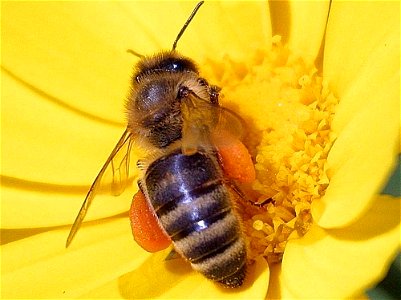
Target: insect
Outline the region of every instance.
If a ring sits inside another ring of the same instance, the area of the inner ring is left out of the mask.
[[[198,3],[179,33],[170,51],[165,51],[149,57],[140,56],[133,79],[131,91],[126,104],[128,124],[126,129],[93,183],[71,229],[66,245],[68,246],[82,223],[87,211],[101,184],[102,178],[107,169],[112,169],[114,175],[112,184],[116,194],[121,193],[128,181],[129,154],[134,143],[146,150],[147,155],[136,164],[143,174],[138,182],[139,190],[133,199],[129,215],[135,240],[146,250],[152,252],[164,249],[172,243],[176,252],[189,262],[194,270],[227,287],[238,287],[242,285],[246,274],[247,258],[247,251],[239,217],[236,213],[233,204],[234,198],[242,195],[234,181],[249,182],[253,180],[255,175],[251,158],[245,147],[240,141],[243,131],[243,120],[233,112],[219,105],[219,88],[208,83],[206,79],[200,77],[198,69],[194,62],[176,51],[177,42],[204,1]]]

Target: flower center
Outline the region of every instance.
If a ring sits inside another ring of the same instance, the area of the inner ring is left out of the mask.
[[[238,207],[244,221],[244,229],[249,243],[250,257],[264,256],[269,263],[281,262],[287,240],[301,237],[307,232],[312,222],[311,203],[320,199],[324,194],[329,182],[326,172],[326,159],[335,137],[330,128],[338,100],[330,93],[313,65],[308,65],[302,58],[297,57],[281,44],[280,37],[276,36],[273,40],[272,50],[256,51],[250,64],[240,64],[228,58],[218,65],[213,60],[211,73],[222,87],[227,104],[222,101],[224,106],[230,106],[241,114],[250,126],[250,132],[246,144],[254,157],[257,179],[251,187],[257,195],[258,200],[268,202],[263,208],[257,209],[245,205]]]

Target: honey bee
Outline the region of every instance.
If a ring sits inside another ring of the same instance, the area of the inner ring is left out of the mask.
[[[238,140],[243,136],[243,120],[233,112],[219,105],[219,88],[208,83],[206,79],[200,77],[198,67],[191,59],[180,54],[176,50],[177,42],[204,1],[198,3],[179,33],[170,51],[165,51],[149,57],[140,56],[132,82],[132,88],[126,103],[127,119],[127,128],[94,181],[71,229],[66,245],[68,246],[79,228],[98,189],[103,176],[107,169],[112,168],[115,194],[120,194],[128,180],[129,156],[133,143],[146,149],[148,155],[136,163],[143,174],[138,182],[139,190],[134,197],[130,211],[131,224],[135,240],[146,250],[153,252],[163,249],[172,243],[175,251],[190,263],[192,268],[206,277],[227,287],[238,287],[242,285],[246,274],[247,260],[247,251],[240,220],[234,209],[234,194],[242,195],[233,183],[235,178],[241,181],[253,180],[254,172],[253,165],[249,154]],[[234,164],[241,160],[246,162],[247,170],[235,171],[239,174],[228,174],[227,167],[234,159]],[[233,147],[240,151],[238,157],[230,158],[230,150]]]

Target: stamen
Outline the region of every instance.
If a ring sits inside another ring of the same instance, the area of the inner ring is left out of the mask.
[[[281,262],[287,240],[301,237],[307,232],[313,222],[310,210],[312,201],[319,201],[329,184],[329,177],[326,172],[326,160],[335,138],[331,128],[331,124],[338,101],[330,91],[313,65],[308,65],[302,58],[291,53],[281,42],[280,37],[273,37],[272,50],[256,50],[252,61],[247,64],[236,62],[228,57],[219,65],[213,61],[210,65],[215,67],[209,72],[215,75],[213,82],[218,81],[227,100],[227,104],[236,103],[235,110],[255,123],[247,139],[249,150],[256,149],[253,153],[256,163],[257,179],[253,184],[253,189],[260,194],[258,201],[269,198],[274,199],[261,210],[240,205],[239,210],[242,215],[251,258],[263,255],[269,263]],[[251,115],[252,111],[259,114]],[[246,107],[251,104],[255,107]],[[222,105],[226,105],[223,99]]]

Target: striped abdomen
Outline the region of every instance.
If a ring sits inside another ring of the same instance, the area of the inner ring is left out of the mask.
[[[179,150],[157,160],[149,166],[145,176],[144,183],[148,196],[161,224],[172,239],[177,252],[184,256],[191,264],[193,268],[208,278],[219,282],[230,287],[239,287],[243,282],[246,270],[246,249],[239,222],[238,217],[234,214],[229,192],[224,184],[222,171],[214,155],[198,152],[192,155],[183,155]]]

